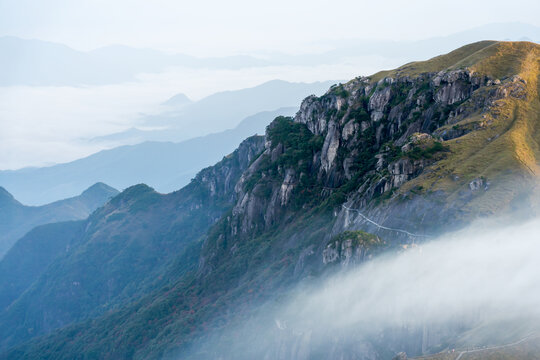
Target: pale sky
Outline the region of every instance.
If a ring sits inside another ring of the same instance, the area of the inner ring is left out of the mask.
[[[354,38],[408,40],[445,35],[489,23],[518,21],[540,26],[540,0],[491,1],[459,0],[379,0],[375,1],[355,0],[277,0],[269,1],[235,0],[222,1],[210,0],[185,1],[171,0],[0,0],[0,34],[60,42],[82,50],[87,50],[110,44],[120,44],[171,50],[200,55],[220,55],[261,50],[310,51],[310,45],[321,40]]]

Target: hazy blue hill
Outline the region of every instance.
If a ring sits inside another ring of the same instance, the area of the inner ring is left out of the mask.
[[[234,129],[193,139],[178,143],[166,142],[147,142],[140,144],[120,147],[100,152],[85,158],[68,163],[42,168],[30,168],[14,171],[0,171],[0,185],[5,186],[23,202],[33,204],[41,204],[76,194],[95,182],[102,181],[120,190],[137,183],[145,183],[164,193],[176,190],[187,184],[199,170],[217,162],[226,154],[232,152],[243,139],[254,134],[263,134],[266,126],[278,115],[292,115],[297,108],[283,108],[275,111],[263,112],[246,118]]]
[[[199,58],[183,54],[168,54],[150,49],[138,49],[120,45],[109,46],[86,52],[78,51],[63,45],[44,41],[5,37],[0,38],[0,53],[10,55],[0,58],[0,85],[58,85],[107,84],[133,80],[136,74],[144,72],[160,72],[171,66],[182,66],[196,68],[209,68],[238,69],[250,67],[274,65],[296,65],[305,66],[340,63],[355,56],[381,56],[387,58],[414,59],[431,57],[469,43],[486,39],[501,40],[517,40],[540,41],[540,30],[537,26],[515,23],[489,24],[444,37],[432,38],[420,41],[401,41],[353,40],[322,42],[323,46],[332,49],[326,52],[302,55],[293,55],[273,53],[265,54],[263,58],[242,55],[225,57]]]
[[[183,106],[187,104],[192,103],[192,100],[188,98],[185,94],[181,93],[175,95],[163,103],[163,105],[176,107],[179,106]]]
[[[25,291],[31,283],[35,281],[54,259],[63,253],[67,252],[75,243],[79,239],[85,223],[82,219],[77,221],[63,222],[42,225],[33,229],[15,243],[15,244],[0,261],[0,311],[2,311]]]
[[[121,132],[93,138],[92,141],[111,141],[132,144],[148,141],[168,141],[177,142],[203,135],[223,131],[234,128],[243,122],[249,122],[251,117],[259,115],[264,112],[274,112],[278,109],[289,108],[298,108],[298,103],[304,98],[312,94],[321,96],[335,81],[331,81],[307,83],[297,83],[279,80],[272,80],[256,86],[242,89],[219,92],[208,96],[192,103],[182,92],[173,96],[164,102],[160,112],[156,114],[146,116],[141,119],[142,123],[148,126],[161,128],[157,130],[143,130],[132,128]],[[261,132],[265,128],[259,127]],[[263,125],[268,125],[271,120]],[[279,115],[287,115],[283,113]]]
[[[84,219],[97,208],[102,205],[119,192],[117,190],[102,183],[96,183],[78,196],[55,202],[41,206],[27,206],[20,203],[4,188],[0,186],[0,259],[16,241],[30,230],[36,226],[49,223],[72,220]]]
[[[0,52],[7,55],[0,58],[0,85],[4,86],[19,85],[53,86],[66,85],[95,85],[108,84],[134,80],[136,74],[144,72],[159,72],[170,66],[177,66],[219,68],[238,68],[269,65],[270,62],[246,56],[239,56],[219,58],[198,58],[181,54],[168,54],[149,49],[137,49],[119,45],[105,47],[88,52],[78,51],[64,45],[45,41],[24,39],[13,37],[0,37]]]
[[[263,111],[271,111],[285,107],[297,107],[299,102],[304,98],[312,94],[321,96],[335,81],[330,81],[307,83],[296,83],[280,80],[272,80],[254,87],[237,90],[218,92],[193,103],[175,106],[175,96],[165,102],[167,105],[162,113],[144,118],[145,123],[150,126],[166,127],[164,130],[142,131],[137,134],[138,140],[167,141],[174,141],[233,128],[238,125],[238,120]],[[124,140],[133,139],[133,133],[128,131],[124,136]],[[122,132],[114,135],[116,139],[121,139]]]
[[[236,201],[233,188],[243,172],[264,147],[264,138],[255,136],[244,141],[236,150],[214,166],[202,170],[189,185],[174,193],[163,195],[142,184],[128,188],[92,214],[80,227],[77,223],[64,223],[36,229],[19,241],[5,261],[11,264],[21,262],[5,276],[21,277],[23,281],[19,288],[9,288],[9,281],[0,283],[12,291],[5,302],[13,302],[6,310],[0,313],[0,337],[3,347],[82,319],[99,314],[127,301],[132,301],[156,287],[173,280],[169,274],[177,274],[197,265],[198,240],[223,214]],[[30,259],[39,255],[42,245],[44,254],[40,264],[34,264]],[[12,294],[20,292],[32,280],[36,280],[14,302]],[[183,263],[172,262],[187,251]],[[23,261],[19,256],[30,257]],[[8,264],[0,263],[0,269]]]

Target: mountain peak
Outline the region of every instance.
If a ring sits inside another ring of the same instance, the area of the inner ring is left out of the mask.
[[[22,206],[22,204],[14,198],[14,196],[4,188],[5,187],[0,186],[0,208],[6,207],[17,206]]]
[[[102,196],[104,195],[110,197],[117,195],[119,192],[118,190],[102,182],[98,182],[86,189],[81,195],[82,196]]]
[[[417,61],[406,64],[396,69],[388,71],[382,71],[371,76],[372,81],[378,81],[386,77],[402,77],[404,76],[415,77],[421,74],[469,68],[474,71],[495,78],[501,78],[517,74],[519,72],[521,63],[526,59],[528,53],[532,51],[539,51],[540,45],[531,42],[521,41],[497,41],[485,40],[463,46],[446,54],[438,56],[425,61]]]
[[[12,202],[16,201],[12,194],[7,191],[4,187],[0,186],[0,204],[2,204],[8,202]]]
[[[181,106],[186,105],[192,103],[192,100],[188,98],[185,94],[181,93],[178,93],[167,100],[161,105],[174,106]]]

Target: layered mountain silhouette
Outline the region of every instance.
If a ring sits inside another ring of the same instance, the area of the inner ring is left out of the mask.
[[[246,137],[256,134],[263,134],[265,127],[278,115],[293,115],[297,110],[299,101],[311,94],[321,94],[334,82],[297,83],[275,80],[251,88],[217,93],[197,101],[181,105],[164,105],[162,114],[146,118],[147,125],[164,129],[151,131],[134,129],[93,139],[93,141],[111,144],[133,144],[102,151],[79,160],[47,167],[0,171],[0,185],[9,189],[18,199],[28,204],[39,205],[76,195],[95,182],[104,182],[120,190],[137,183],[146,183],[161,192],[170,192],[187,184],[200,169],[213,164],[232,151]]]
[[[27,206],[20,203],[4,188],[0,186],[0,256],[1,258],[16,241],[34,227],[39,225],[61,221],[83,219],[119,192],[117,190],[103,183],[96,183],[88,188],[78,196],[40,206]]]
[[[243,142],[239,148],[216,165],[201,171],[189,185],[174,193],[162,195],[143,184],[130,187],[115,197],[84,221],[59,223],[37,227],[16,243],[0,263],[0,303],[3,307],[0,319],[2,344],[6,345],[47,332],[67,324],[103,313],[123,304],[130,302],[155,288],[160,288],[195,266],[200,240],[210,226],[214,224],[233,203],[233,188],[242,173],[256,156],[263,150],[264,137],[252,137]],[[178,261],[180,255],[189,261]]]
[[[177,143],[169,142],[144,142],[140,144],[123,146],[99,152],[88,157],[68,163],[41,168],[30,168],[14,171],[0,171],[0,184],[8,188],[26,203],[42,204],[79,193],[93,183],[100,181],[120,189],[124,189],[134,184],[141,183],[149,184],[158,191],[165,193],[178,189],[187,184],[201,169],[218,161],[225,155],[233,151],[242,140],[251,135],[264,133],[264,129],[277,115],[292,115],[298,108],[283,108],[276,111],[263,112],[244,119],[236,128],[218,133],[192,139]]]
[[[150,49],[140,49],[119,45],[108,46],[87,52],[75,50],[65,45],[43,41],[8,37],[0,37],[0,52],[13,55],[0,60],[0,70],[3,75],[0,79],[0,85],[36,85],[40,86],[63,85],[73,86],[110,84],[135,80],[137,74],[162,72],[171,67],[178,66],[190,68],[237,69],[266,66],[294,65],[307,66],[339,63],[356,56],[381,56],[385,58],[425,58],[433,56],[438,52],[443,52],[481,39],[540,41],[540,31],[538,27],[520,23],[486,24],[485,25],[448,36],[418,41],[400,41],[360,40],[356,39],[341,41],[321,42],[322,47],[332,49],[326,52],[301,55],[293,55],[274,53],[265,53],[258,57],[241,55],[224,57],[199,58],[183,54],[170,54]]]
[[[3,75],[0,79],[0,85],[5,86],[19,85],[42,86],[63,86],[100,85],[132,81],[136,79],[135,75],[146,72],[161,72],[168,67],[177,66],[196,68],[233,69],[271,65],[272,63],[264,60],[248,56],[234,56],[219,58],[199,58],[182,54],[169,54],[149,49],[138,49],[120,45],[107,46],[88,52],[79,51],[58,43],[12,37],[1,37],[0,42],[1,52],[12,54],[0,60],[1,71]]]
[[[273,80],[253,87],[238,90],[218,92],[195,102],[179,101],[179,97],[184,98],[183,94],[176,95],[164,102],[164,110],[156,115],[148,115],[141,120],[144,124],[161,130],[130,130],[126,132],[109,135],[99,139],[108,139],[136,141],[148,140],[153,141],[177,141],[204,134],[227,130],[236,127],[242,119],[261,113],[287,107],[297,107],[299,102],[307,96],[312,94],[319,95],[324,93],[328,87],[337,81],[328,81],[308,83],[297,83],[280,80]]]

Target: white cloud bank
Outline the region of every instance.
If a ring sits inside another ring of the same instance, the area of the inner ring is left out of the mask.
[[[540,329],[540,228],[540,219],[525,224],[505,226],[478,226],[396,254],[382,256],[355,269],[330,276],[321,283],[297,288],[289,300],[280,305],[272,304],[264,307],[246,324],[238,328],[228,329],[226,336],[205,344],[194,353],[209,356],[219,353],[225,358],[247,358],[254,356],[289,359],[308,359],[325,353],[322,358],[352,358],[369,359],[385,357],[400,351],[408,351],[410,355],[442,349],[446,346],[480,346],[518,340]]]

